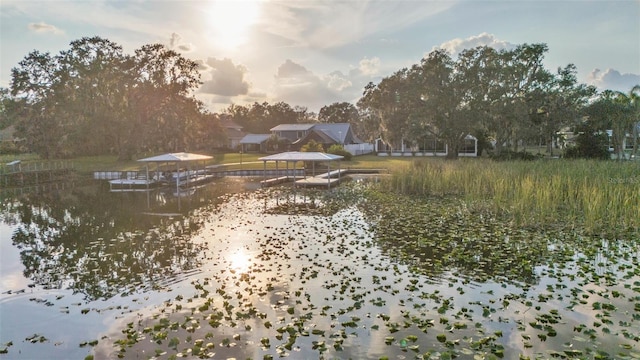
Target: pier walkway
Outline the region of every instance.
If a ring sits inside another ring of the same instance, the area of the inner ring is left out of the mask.
[[[3,188],[20,187],[30,186],[59,181],[66,180],[73,170],[73,163],[69,161],[33,162],[23,163],[19,161],[14,161],[0,166],[0,184]]]

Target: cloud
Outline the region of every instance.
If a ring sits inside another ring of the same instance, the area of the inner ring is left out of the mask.
[[[497,39],[494,35],[485,32],[478,35],[472,36],[465,39],[458,38],[450,40],[432,48],[432,52],[434,50],[442,49],[454,56],[458,55],[462,50],[475,48],[481,46],[488,46],[497,50],[512,49],[516,47],[516,45],[502,40]]]
[[[294,79],[299,79],[308,76],[313,76],[312,73],[303,66],[293,62],[289,59],[287,59],[284,64],[280,65],[277,71],[276,78],[284,80],[291,79],[296,80]]]
[[[178,34],[174,32],[174,33],[171,34],[169,41],[169,48],[175,50],[177,50],[181,52],[186,53],[193,51],[196,47],[192,44],[188,43],[183,43],[182,41],[182,37]]]
[[[382,1],[370,0],[348,1],[318,0],[316,1],[272,1],[264,4],[262,21],[259,28],[268,33],[289,41],[293,45],[297,46],[324,49],[342,46],[355,42],[372,35],[397,31],[440,13],[454,6],[456,2],[432,1]]]
[[[38,23],[32,23],[28,24],[28,29],[34,32],[39,33],[44,33],[63,34],[64,32],[60,29],[53,25],[42,22]]]
[[[326,78],[326,83],[328,88],[340,92],[349,88],[353,85],[352,83],[345,75],[338,71],[336,71],[329,74]]]
[[[200,59],[194,59],[193,61],[198,65],[198,69],[201,73],[210,71],[211,67],[207,65],[207,64],[204,60]]]
[[[223,59],[209,58],[204,64],[210,68],[211,78],[203,83],[200,89],[201,93],[230,97],[247,94],[249,90],[249,83],[244,80],[247,69],[242,65],[236,65],[228,58]]]
[[[313,111],[317,111],[321,106],[338,101],[344,101],[345,97],[351,97],[352,93],[357,94],[359,90],[354,92],[354,87],[350,78],[339,71],[334,71],[326,75],[317,75],[303,66],[289,59],[279,66],[275,76],[274,93],[274,101],[282,101],[294,105],[303,105],[308,107]]]
[[[597,87],[603,90],[610,90],[626,92],[630,90],[636,85],[640,85],[640,74],[622,73],[614,69],[609,68],[604,71],[599,69],[595,69],[588,75],[587,79],[588,83]]]
[[[381,66],[380,60],[378,57],[374,57],[370,59],[366,58],[362,59],[359,63],[359,69],[361,74],[368,76],[373,76],[378,74],[380,69],[380,64]]]

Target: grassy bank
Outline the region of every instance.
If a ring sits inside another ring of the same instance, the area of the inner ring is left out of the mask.
[[[144,167],[144,164],[134,160],[121,161],[115,156],[96,156],[78,157],[71,159],[65,159],[73,164],[74,169],[81,173],[91,173],[95,171],[127,171],[140,169]],[[232,153],[217,153],[205,154],[214,157],[206,165],[225,165],[229,170],[246,169],[263,169],[264,163],[258,159],[267,155],[256,153],[246,153],[242,154],[236,152]],[[411,158],[393,158],[379,157],[375,155],[365,155],[355,157],[350,161],[342,161],[340,166],[343,168],[379,168],[390,169],[407,166],[406,164],[411,162]],[[11,161],[20,160],[24,163],[35,162],[48,162],[41,159],[36,155],[32,154],[21,154],[19,155],[0,155],[0,167]],[[266,165],[270,168],[275,167],[275,163],[270,162]],[[152,156],[157,154],[150,154],[147,156]],[[48,160],[56,162],[60,160]],[[283,167],[284,163],[279,165]]]
[[[602,161],[572,160],[563,160],[524,162],[497,162],[481,159],[464,159],[454,162],[442,161],[438,159],[415,160],[404,167],[397,168],[383,185],[388,190],[414,196],[459,196],[469,204],[488,206],[493,211],[505,213],[519,224],[535,226],[541,224],[558,223],[583,227],[589,231],[624,232],[640,227],[640,170],[637,164]]]

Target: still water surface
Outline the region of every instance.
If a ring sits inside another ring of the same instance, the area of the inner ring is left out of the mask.
[[[197,213],[220,201],[220,195],[242,191],[255,185],[236,181],[224,181],[200,190],[195,195],[178,199],[168,193],[110,193],[104,183],[45,192],[3,197],[0,209],[0,347],[8,350],[1,358],[43,359],[48,358],[67,359],[84,357],[93,351],[88,342],[102,339],[107,328],[117,320],[125,317],[137,310],[164,301],[166,291],[200,272],[204,261],[203,244],[195,242],[193,238],[201,229],[206,215]]]
[[[503,281],[507,276],[496,272],[479,278],[473,276],[473,268],[449,266],[434,274],[416,268],[416,259],[402,255],[402,243],[382,239],[381,218],[368,214],[358,195],[350,194],[352,201],[335,201],[339,192],[257,190],[256,182],[227,178],[180,199],[164,193],[110,193],[103,185],[78,186],[68,190],[3,199],[0,211],[0,348],[7,350],[0,359],[81,359],[90,354],[97,358],[163,359],[190,356],[204,358],[374,358],[458,358],[491,357],[518,358],[519,354],[548,358],[556,354],[592,358],[599,354],[622,358],[639,358],[640,282],[637,245],[623,250],[630,255],[615,272],[610,271],[605,245],[588,262],[580,263],[581,251],[560,254],[570,259],[559,268],[547,263],[534,264],[534,277],[523,282]],[[445,263],[442,253],[429,260],[423,252],[420,264]],[[557,252],[551,241],[543,252]],[[407,237],[415,236],[405,231],[397,231]],[[485,263],[478,254],[478,267]],[[600,280],[610,275],[609,284]]]

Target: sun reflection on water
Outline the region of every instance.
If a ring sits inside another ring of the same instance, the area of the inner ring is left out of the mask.
[[[229,268],[237,272],[244,273],[249,271],[251,264],[251,258],[244,250],[240,249],[230,255],[229,260]]]

